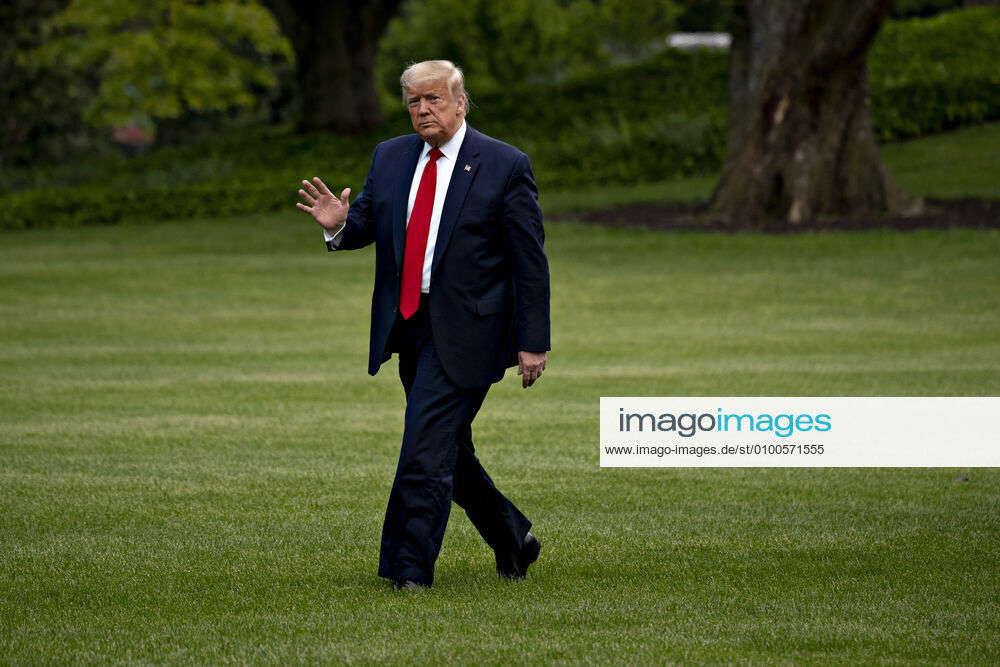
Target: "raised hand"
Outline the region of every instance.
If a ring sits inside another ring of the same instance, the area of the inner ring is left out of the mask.
[[[340,229],[346,220],[349,207],[348,200],[351,190],[346,187],[342,192],[340,198],[335,197],[319,177],[314,177],[315,185],[306,180],[301,181],[306,189],[299,189],[298,193],[306,203],[295,203],[298,208],[310,214],[320,226],[330,232],[334,232]]]

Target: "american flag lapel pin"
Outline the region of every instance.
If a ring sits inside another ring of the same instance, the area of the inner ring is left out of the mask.
[[[464,170],[467,172],[471,172],[471,167],[468,163],[464,166]]]

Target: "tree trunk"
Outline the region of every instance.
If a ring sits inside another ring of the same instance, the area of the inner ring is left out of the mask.
[[[726,162],[712,198],[711,215],[738,227],[765,221],[780,225],[825,218],[919,213],[922,202],[904,193],[893,181],[883,163],[872,131],[866,62],[868,50],[891,5],[893,0],[742,0],[735,3],[730,70],[729,130]]]
[[[387,0],[368,2],[337,0],[314,2],[307,0],[263,0],[263,4],[271,10],[296,53],[297,61],[297,77],[301,92],[302,109],[299,124],[300,132],[323,130],[345,133],[360,133],[379,125],[384,118],[375,85],[374,66],[377,45],[389,21],[397,11],[402,0]]]

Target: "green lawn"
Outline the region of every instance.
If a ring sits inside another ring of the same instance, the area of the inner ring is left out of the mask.
[[[1000,195],[1000,122],[965,128],[919,139],[889,144],[882,147],[882,155],[892,174],[902,186],[910,191],[927,197],[946,198],[978,197],[997,199]],[[628,204],[657,203],[667,201],[694,201],[709,198],[717,179],[717,175],[707,175],[662,182],[591,189],[583,192],[578,189],[542,193],[542,202],[546,212],[561,213]]]
[[[535,523],[544,551],[524,583],[497,581],[490,552],[457,507],[450,523],[433,591],[395,594],[375,574],[380,524],[398,450],[402,399],[393,362],[374,380],[365,371],[372,252],[327,255],[313,224],[294,210],[284,215],[126,227],[4,233],[0,253],[0,651],[3,663],[272,663],[335,662],[526,663],[546,661],[612,663],[712,662],[994,664],[1000,661],[1000,469],[599,469],[598,400],[601,395],[997,395],[1000,389],[1000,231],[830,233],[789,236],[674,234],[551,223],[547,235],[553,275],[553,351],[546,377],[525,392],[511,375],[493,389],[476,424],[479,454],[495,479]]]
[[[900,184],[914,192],[927,196],[943,198],[969,197],[1000,198],[1000,122],[952,131],[911,141],[889,144],[882,148],[883,157]]]

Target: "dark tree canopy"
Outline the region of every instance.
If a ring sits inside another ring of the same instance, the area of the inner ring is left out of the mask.
[[[891,7],[891,0],[740,0],[734,7],[729,96],[729,131],[726,161],[712,200],[712,214],[738,226],[768,219],[790,224],[823,217],[916,213],[922,202],[901,192],[884,166],[872,131],[866,59],[869,48]]]
[[[263,0],[263,4],[272,11],[283,31],[290,41],[297,57],[297,79],[300,87],[302,109],[298,127],[303,131],[327,130],[351,133],[362,132],[381,124],[383,117],[375,82],[375,59],[378,42],[390,20],[397,12],[403,0],[383,0],[364,2],[333,0],[318,2],[307,0]]]
[[[89,82],[81,81],[73,85],[68,74],[56,68],[45,67],[27,58],[25,54],[42,43],[47,36],[46,21],[66,8],[69,0],[5,0],[0,6],[0,23],[3,27],[3,37],[0,41],[0,99],[4,100],[3,113],[0,117],[0,165],[29,162],[39,157],[54,158],[74,144],[86,142],[88,128],[78,128],[78,107]]]

